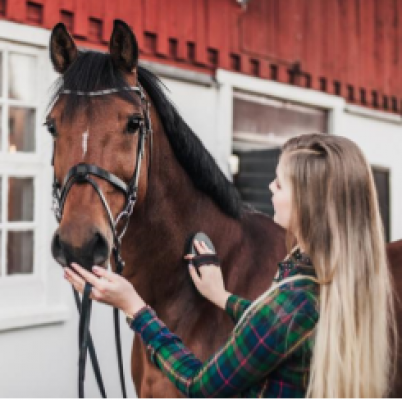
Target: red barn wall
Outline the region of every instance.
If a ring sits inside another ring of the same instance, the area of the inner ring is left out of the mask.
[[[60,20],[65,23],[80,45],[95,48],[106,48],[115,18],[123,19],[134,29],[140,47],[142,59],[150,60],[210,74],[219,68],[318,90],[342,96],[349,102],[400,114],[402,110],[402,0],[251,0],[245,10],[233,0],[0,0],[0,18],[31,25],[37,25],[49,29]]]

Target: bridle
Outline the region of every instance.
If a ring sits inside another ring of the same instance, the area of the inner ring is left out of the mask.
[[[139,124],[139,133],[136,164],[132,178],[127,184],[113,174],[95,165],[83,163],[73,166],[68,172],[61,185],[54,174],[53,183],[53,209],[56,219],[60,223],[62,218],[65,202],[72,187],[76,184],[82,184],[89,183],[97,193],[108,216],[110,226],[113,236],[113,255],[117,273],[121,274],[125,264],[120,252],[121,242],[126,232],[134,208],[137,201],[139,180],[146,139],[149,138],[149,158],[152,153],[152,127],[150,115],[150,105],[141,86],[139,85],[120,89],[114,88],[89,92],[62,90],[60,94],[84,96],[99,96],[117,93],[121,91],[132,91],[140,97],[143,113],[143,117]],[[91,302],[90,295],[92,287],[89,283],[86,283],[82,297],[82,305],[78,293],[74,290],[75,299],[80,316],[79,331],[79,397],[84,398],[84,384],[86,357],[88,349],[98,385],[103,398],[107,398],[106,395],[95,351],[89,329],[89,325],[91,309]],[[103,179],[125,194],[125,203],[124,207],[115,220],[103,192],[92,176]],[[123,396],[127,397],[126,392],[122,360],[118,309],[114,308],[114,321],[120,378]],[[53,168],[56,142],[54,141],[52,164]],[[122,228],[118,233],[118,224],[122,224]]]

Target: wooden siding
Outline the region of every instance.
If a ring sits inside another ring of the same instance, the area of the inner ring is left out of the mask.
[[[31,25],[42,26],[49,29],[60,20],[65,22],[80,45],[105,50],[113,25],[113,18],[124,19],[134,30],[140,46],[142,58],[213,75],[217,68],[224,69],[343,96],[348,102],[400,114],[402,110],[402,0],[251,0],[245,10],[233,0],[20,0],[0,0],[0,18]]]

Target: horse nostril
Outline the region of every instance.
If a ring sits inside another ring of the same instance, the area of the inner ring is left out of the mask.
[[[61,244],[60,237],[58,233],[56,233],[53,237],[51,245],[51,248],[52,254],[56,261],[58,261],[60,264],[65,265],[67,264],[66,256],[63,250],[63,248]]]
[[[109,247],[108,243],[106,239],[100,232],[95,235],[95,239],[93,247],[93,263],[97,265],[101,265],[102,264],[108,259],[109,255]]]

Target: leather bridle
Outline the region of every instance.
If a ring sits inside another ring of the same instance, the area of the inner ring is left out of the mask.
[[[132,91],[140,97],[144,117],[139,122],[139,133],[136,164],[132,178],[127,184],[113,174],[95,165],[82,163],[76,165],[71,168],[65,177],[62,186],[58,181],[54,172],[53,187],[53,209],[56,219],[60,223],[62,218],[65,202],[72,187],[76,184],[90,184],[97,193],[108,216],[110,226],[113,236],[113,255],[117,274],[121,274],[124,267],[124,261],[120,255],[121,242],[129,224],[129,221],[137,200],[139,180],[146,139],[149,138],[149,158],[152,153],[152,126],[150,116],[150,105],[141,86],[140,85],[121,89],[109,89],[90,92],[75,91],[64,89],[60,94],[84,96],[101,96],[116,93],[123,90]],[[79,331],[79,398],[84,397],[84,384],[86,357],[88,349],[98,385],[103,398],[107,397],[105,391],[95,351],[89,329],[89,325],[91,309],[91,302],[90,295],[92,287],[89,283],[86,283],[82,297],[82,305],[78,293],[74,290],[75,299],[80,316]],[[125,203],[124,207],[115,220],[103,192],[92,176],[103,179],[125,194]],[[118,309],[114,308],[114,320],[119,371],[123,397],[127,398],[122,360]],[[54,141],[52,164],[54,168],[54,160],[56,141]],[[122,228],[118,233],[118,224],[122,224]]]

